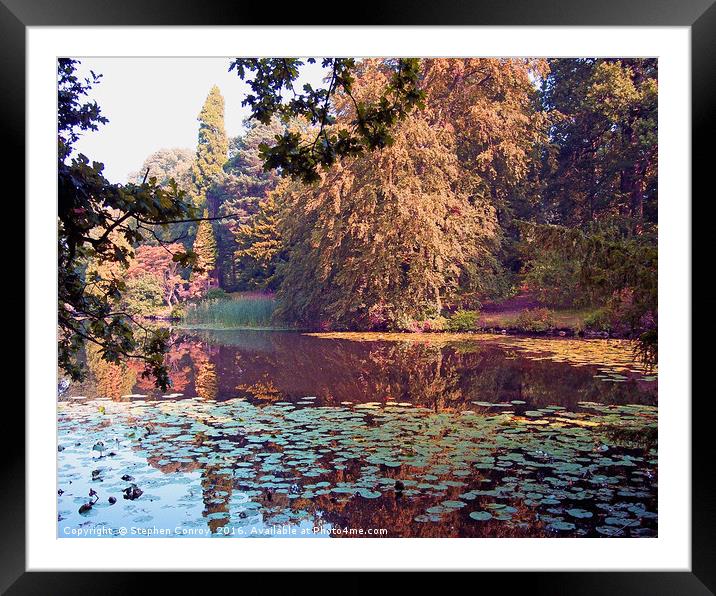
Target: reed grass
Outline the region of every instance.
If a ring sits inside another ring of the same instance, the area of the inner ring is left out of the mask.
[[[222,299],[204,300],[188,308],[183,321],[183,325],[190,326],[212,328],[271,328],[272,318],[276,303],[272,295],[254,293],[249,294],[230,295]]]

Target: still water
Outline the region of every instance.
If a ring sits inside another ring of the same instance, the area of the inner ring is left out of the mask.
[[[640,369],[627,343],[617,340],[540,339],[493,336],[413,336],[382,334],[311,335],[265,331],[176,331],[168,358],[172,388],[162,394],[136,368],[111,365],[88,353],[89,379],[66,389],[58,400],[58,536],[413,537],[648,537],[657,535],[657,373]]]

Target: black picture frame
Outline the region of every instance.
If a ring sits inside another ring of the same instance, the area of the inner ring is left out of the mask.
[[[6,181],[7,198],[24,196],[24,177],[17,175],[19,155],[25,156],[25,38],[27,26],[190,25],[328,25],[579,26],[683,26],[691,28],[692,74],[692,196],[700,196],[698,220],[692,217],[692,223],[703,226],[715,220],[705,209],[713,210],[712,191],[707,186],[713,164],[714,99],[716,95],[716,0],[553,0],[450,1],[400,0],[382,4],[361,2],[359,9],[341,16],[335,3],[286,4],[269,11],[264,3],[247,4],[222,0],[114,0],[0,0],[0,40],[3,80],[2,111],[4,142],[15,162]],[[691,572],[515,572],[509,579],[509,590],[525,589],[532,593],[567,594],[711,594],[716,593],[715,494],[708,481],[713,472],[707,410],[711,396],[706,393],[692,402],[692,561]],[[4,429],[5,448],[0,515],[0,592],[11,594],[71,594],[98,591],[107,594],[144,592],[149,578],[130,573],[25,572],[25,407],[15,399],[14,411],[8,412]],[[161,589],[185,591],[207,589],[207,579],[194,574],[162,573]],[[376,588],[376,578],[358,573],[353,579],[326,578],[326,588],[365,592]],[[285,587],[306,585],[319,590],[317,583],[285,573],[280,582]],[[693,351],[692,370],[707,370],[708,351]],[[244,590],[268,580],[246,575],[235,588]],[[494,572],[480,578],[480,588],[496,579],[506,588],[505,579]],[[688,406],[691,395],[672,396]],[[8,208],[8,217],[18,217]],[[714,329],[699,329],[707,335]]]

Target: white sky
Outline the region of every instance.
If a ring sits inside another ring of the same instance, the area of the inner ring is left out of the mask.
[[[103,114],[110,121],[95,132],[86,132],[75,145],[76,151],[84,154],[92,161],[105,163],[105,175],[110,182],[123,183],[130,172],[137,171],[146,157],[162,148],[195,148],[198,134],[197,117],[212,85],[217,84],[225,100],[225,126],[229,138],[238,135],[242,129],[242,121],[250,111],[240,105],[249,89],[234,71],[228,72],[231,58],[80,58],[79,74],[92,70],[103,75],[100,83],[94,87],[90,97],[98,102]],[[305,66],[297,88],[308,81],[315,87],[321,85],[322,71],[319,64]]]

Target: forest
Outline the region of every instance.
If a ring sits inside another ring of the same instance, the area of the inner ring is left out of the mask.
[[[84,377],[87,348],[110,364],[138,360],[158,386],[169,386],[164,356],[170,339],[162,320],[190,328],[249,328],[336,332],[466,333],[479,332],[629,338],[645,364],[657,362],[657,61],[653,59],[562,59],[484,58],[458,59],[321,59],[326,75],[323,89],[299,84],[302,59],[227,59],[227,66],[252,88],[243,102],[252,109],[241,134],[230,138],[224,129],[225,105],[220,88],[212,86],[198,115],[196,148],[167,148],[137,158],[137,169],[123,185],[106,181],[102,165],[72,149],[81,134],[100,134],[107,117],[90,97],[102,75],[79,76],[77,60],[58,60],[59,367],[74,380]]]

